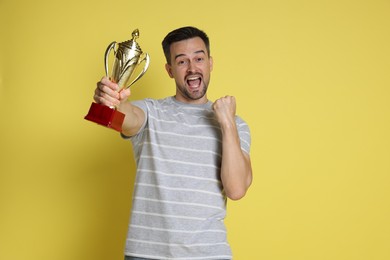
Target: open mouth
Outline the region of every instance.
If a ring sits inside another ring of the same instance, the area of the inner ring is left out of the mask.
[[[186,81],[188,85],[191,89],[194,89],[199,87],[201,83],[201,77],[197,75],[195,75],[187,77]]]

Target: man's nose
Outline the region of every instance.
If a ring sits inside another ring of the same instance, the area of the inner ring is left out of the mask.
[[[189,62],[188,65],[188,70],[187,68],[188,72],[196,72],[196,67],[194,63],[193,62]]]

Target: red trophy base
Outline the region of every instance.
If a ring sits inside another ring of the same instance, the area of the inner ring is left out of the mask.
[[[125,116],[124,114],[114,109],[107,106],[95,103],[92,103],[90,109],[88,113],[84,118],[88,120],[115,130],[121,132],[122,130],[122,126]]]

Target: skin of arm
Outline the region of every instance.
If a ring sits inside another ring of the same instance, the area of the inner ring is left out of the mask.
[[[128,99],[131,94],[130,88],[120,90],[119,86],[115,83],[111,81],[105,76],[102,80],[97,83],[97,87],[95,91],[94,100],[98,103],[111,107],[116,107],[118,111],[119,111],[125,114],[125,118],[122,127],[122,133],[126,136],[132,136],[136,134],[142,126],[145,119],[145,115],[143,111],[138,107],[131,104]]]
[[[252,180],[252,173],[250,157],[246,152],[242,151],[240,144],[240,141],[235,121],[236,107],[236,102],[234,97],[230,96],[226,96],[216,100],[213,104],[213,109],[217,119],[221,127],[222,135],[222,153],[221,174],[221,178],[224,188],[227,197],[233,200],[238,200],[245,196],[247,190],[251,184]]]

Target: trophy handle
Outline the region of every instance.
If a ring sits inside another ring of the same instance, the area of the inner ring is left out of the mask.
[[[129,85],[125,87],[126,89],[130,87],[132,85],[137,81],[144,75],[148,68],[149,67],[150,59],[149,55],[147,53],[143,53],[144,57],[138,61],[138,65],[139,64],[144,61],[145,61],[145,64],[143,69],[140,73]]]
[[[106,77],[109,77],[108,67],[108,63],[109,55],[112,49],[114,49],[117,43],[117,41],[116,43],[115,41],[111,43],[107,48],[105,54],[104,62],[105,68]],[[114,52],[115,54],[115,49]]]

